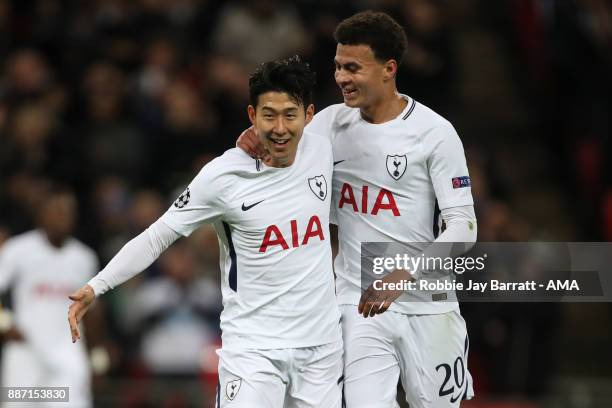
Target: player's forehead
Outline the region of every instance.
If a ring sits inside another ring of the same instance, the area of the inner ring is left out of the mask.
[[[258,100],[258,104],[257,108],[260,110],[284,111],[291,110],[297,110],[303,107],[302,103],[300,103],[291,95],[286,92],[273,91],[269,91],[259,95]]]
[[[373,51],[369,45],[362,44],[354,45],[342,44],[338,43],[337,45],[336,54],[334,58],[335,63],[342,65],[353,63],[355,64],[364,65],[371,63],[376,62]]]

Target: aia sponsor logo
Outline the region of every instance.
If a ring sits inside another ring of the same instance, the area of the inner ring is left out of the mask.
[[[66,299],[75,289],[66,285],[55,284],[43,283],[39,283],[32,288],[36,296],[40,298],[45,297]]]
[[[283,234],[278,226],[273,224],[267,227],[259,251],[260,253],[264,253],[269,249],[276,246],[280,246],[282,250],[288,250],[290,247],[295,248],[306,245],[313,239],[325,240],[322,226],[319,217],[314,214],[309,220],[306,226],[303,234],[299,232],[299,226],[297,220],[290,220],[290,235],[288,236],[283,235]]]
[[[365,185],[358,189],[354,189],[348,183],[344,183],[341,189],[338,207],[340,209],[346,207],[351,209],[355,212],[366,214],[377,215],[383,211],[390,211],[395,216],[401,216],[396,201],[391,191],[384,189],[370,191],[369,186]],[[369,207],[369,196],[375,196],[374,206]]]

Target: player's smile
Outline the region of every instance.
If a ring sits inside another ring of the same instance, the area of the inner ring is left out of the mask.
[[[271,142],[275,144],[275,145],[282,146],[288,143],[290,139],[283,139],[277,138],[270,136],[268,136],[268,138]]]
[[[279,123],[284,121],[283,118],[277,118],[273,128],[269,132],[264,128],[260,130],[267,140],[269,142],[265,145],[269,148],[280,150],[285,150],[293,144],[291,142],[296,138],[296,134],[290,131],[286,123]],[[298,142],[301,135],[301,131],[297,136]]]
[[[267,149],[273,157],[280,157],[285,158],[291,152],[293,145],[292,140],[295,138],[291,135],[283,137],[277,137],[272,133],[266,136],[268,143],[264,143]],[[297,148],[297,141],[294,146]]]
[[[357,89],[353,87],[344,87],[346,88],[342,88],[342,93],[344,98],[347,99],[351,99],[356,97],[357,95]]]

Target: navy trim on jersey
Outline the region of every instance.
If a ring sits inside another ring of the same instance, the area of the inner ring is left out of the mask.
[[[402,118],[402,120],[405,120],[410,116],[414,109],[416,105],[416,104],[415,100],[411,98],[411,105],[408,111]]]
[[[228,279],[230,288],[236,292],[237,292],[237,267],[236,254],[231,235],[231,231],[229,226],[226,222],[222,222],[227,239],[229,248],[229,253],[231,260],[229,275]]]
[[[217,395],[216,402],[216,408],[220,408],[220,379],[218,375]]]
[[[468,391],[470,387],[470,386],[467,374],[468,373],[467,362],[468,353],[469,347],[469,338],[467,334],[466,335],[464,346],[464,352],[465,370],[464,374],[466,379],[466,386],[465,391],[462,397],[462,400],[466,400],[467,398]]]
[[[441,212],[439,208],[438,202],[436,198],[435,204],[433,222],[433,229],[434,239],[438,237],[441,232],[440,229],[439,220]]]

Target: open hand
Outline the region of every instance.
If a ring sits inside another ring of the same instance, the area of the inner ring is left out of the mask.
[[[78,325],[92,304],[95,298],[95,296],[92,286],[86,285],[81,288],[69,296],[69,299],[74,302],[69,306],[68,317],[73,343],[80,339],[80,331]]]

